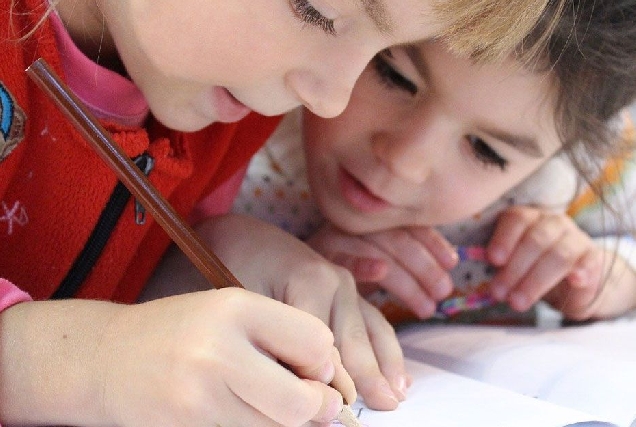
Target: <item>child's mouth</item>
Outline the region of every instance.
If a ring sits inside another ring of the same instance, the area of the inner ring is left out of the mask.
[[[358,210],[367,213],[372,213],[387,209],[391,206],[387,201],[371,193],[367,187],[344,169],[340,168],[338,175],[338,182],[340,191],[344,199],[352,206]]]
[[[212,101],[216,111],[217,121],[227,123],[235,122],[240,120],[246,116],[251,112],[251,109],[238,100],[226,89],[222,87],[214,87],[212,91]]]

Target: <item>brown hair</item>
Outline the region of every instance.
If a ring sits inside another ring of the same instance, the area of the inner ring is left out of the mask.
[[[9,32],[10,36],[15,38],[14,41],[22,41],[32,36],[54,10],[56,5],[61,0],[43,0],[41,3],[41,10],[32,12],[35,14],[41,14],[37,20],[36,24],[31,28],[15,28],[15,20],[11,18]],[[9,10],[9,12],[12,16],[16,11],[16,3],[21,0],[11,0]]]
[[[634,219],[621,214],[625,207],[608,202],[605,193],[609,188],[604,180],[597,179],[606,163],[612,157],[620,158],[632,153],[636,147],[634,132],[627,133],[621,125],[620,112],[636,100],[636,0],[567,0],[565,11],[556,26],[541,18],[533,31],[517,47],[518,56],[524,57],[525,42],[533,46],[545,33],[545,28],[551,25],[551,33],[542,52],[537,56],[535,61],[525,64],[539,72],[549,72],[555,83],[555,121],[564,151],[578,172],[580,177],[601,200],[609,216],[622,223],[624,230],[634,232]],[[550,14],[550,5],[544,13]]]
[[[561,139],[565,148],[580,142],[585,145],[587,151],[596,154],[603,154],[616,148],[633,148],[616,144],[617,130],[613,123],[619,112],[636,100],[636,0],[567,0],[566,8],[556,26],[544,17],[517,48],[517,53],[523,57],[528,45],[533,46],[544,34],[549,26],[551,33],[542,52],[536,57],[536,61],[527,65],[539,71],[550,72],[556,82],[556,121]],[[549,14],[554,6],[550,5],[543,14]]]
[[[623,197],[608,201],[607,194],[612,190],[603,178],[602,169],[620,164],[623,159],[633,160],[633,154],[636,147],[636,132],[626,132],[621,123],[620,113],[636,100],[636,0],[567,0],[565,11],[556,26],[552,26],[544,50],[536,57],[536,61],[525,64],[536,70],[550,73],[556,88],[555,121],[564,150],[581,177],[598,197],[604,207],[601,228],[612,221],[625,232],[635,235],[635,218],[628,217],[623,212],[631,212],[621,203],[631,203]],[[552,25],[541,18],[535,28],[517,48],[519,57],[524,57],[525,43],[532,46],[545,34],[545,28]],[[603,286],[599,287],[598,296],[610,277],[617,254],[616,246]],[[545,13],[550,13],[550,5]]]

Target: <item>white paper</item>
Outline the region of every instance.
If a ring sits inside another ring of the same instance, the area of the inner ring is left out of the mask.
[[[481,327],[475,326],[449,326],[431,327],[421,326],[400,332],[400,340],[407,358],[427,363],[442,369],[482,382],[497,386],[525,396],[581,411],[598,419],[610,421],[622,427],[630,427],[636,420],[636,319],[623,319],[618,321],[552,330],[542,330],[534,328]]]
[[[577,422],[590,421],[594,418],[581,412],[525,396],[497,387],[473,380],[427,365],[412,361],[407,361],[407,368],[414,378],[414,382],[409,391],[407,400],[401,403],[397,410],[381,412],[370,410],[358,402],[352,407],[365,427],[528,427],[562,427]]]

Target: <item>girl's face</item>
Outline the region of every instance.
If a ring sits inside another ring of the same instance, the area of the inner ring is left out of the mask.
[[[529,73],[511,58],[503,63],[479,65],[451,55],[440,42],[427,42],[419,45],[392,48],[377,55],[364,71],[353,92],[350,104],[340,116],[327,121],[306,112],[304,123],[308,173],[312,191],[324,214],[338,226],[351,232],[367,232],[408,225],[439,225],[452,223],[478,213],[537,169],[561,147],[553,119],[554,103],[551,76]]]
[[[96,0],[97,9],[89,13],[97,27],[92,36],[96,39],[112,40],[127,72],[146,96],[153,114],[167,126],[180,130],[197,130],[215,121],[230,122],[238,120],[252,110],[267,115],[277,115],[302,104],[319,116],[331,117],[340,113],[348,102],[354,83],[366,65],[377,52],[393,44],[427,38],[440,32],[440,25],[434,21],[431,0],[100,0]],[[61,0],[69,5],[69,15],[78,8],[75,0]],[[109,32],[100,36],[102,16]]]

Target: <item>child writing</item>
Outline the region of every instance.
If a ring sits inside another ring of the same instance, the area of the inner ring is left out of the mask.
[[[326,121],[305,111],[302,127],[306,160],[306,172],[298,142],[300,123],[292,116],[253,162],[234,210],[259,215],[306,237],[316,230],[322,215],[331,223],[309,240],[326,257],[350,268],[366,293],[379,286],[389,291],[419,318],[433,317],[439,303],[462,286],[487,293],[523,313],[542,297],[570,319],[613,317],[636,307],[636,249],[630,234],[634,224],[634,165],[630,157],[608,162],[607,170],[619,176],[605,181],[601,188],[577,181],[579,175],[590,180],[600,174],[591,161],[602,162],[634,141],[634,135],[617,135],[620,110],[634,101],[636,52],[633,22],[636,2],[617,0],[598,4],[585,0],[572,3],[578,20],[562,19],[536,62],[524,63],[514,56],[498,64],[479,64],[453,55],[439,42],[392,48],[376,56],[355,87],[350,104],[342,115]],[[485,272],[458,268],[454,245],[485,245],[485,259],[497,269],[488,284]],[[596,187],[603,199],[589,198]],[[492,315],[510,317],[497,309]],[[302,184],[305,172],[310,186]],[[279,187],[270,186],[279,176]],[[384,309],[395,309],[383,300]],[[481,318],[473,312],[469,320]]]
[[[0,423],[11,425],[253,425],[293,425],[331,420],[342,406],[342,394],[348,400],[355,398],[354,379],[362,396],[377,408],[394,408],[407,382],[397,342],[378,314],[359,299],[352,277],[285,233],[225,215],[202,223],[214,249],[252,293],[237,289],[198,293],[132,305],[135,300],[169,244],[169,239],[93,152],[53,103],[28,79],[23,69],[42,56],[92,111],[181,215],[187,217],[199,200],[234,174],[267,137],[279,120],[250,113],[276,115],[302,104],[320,116],[334,116],[344,109],[357,76],[375,53],[390,45],[445,34],[461,50],[495,53],[518,41],[536,21],[545,2],[471,2],[485,10],[478,17],[460,1],[441,4],[419,0],[326,3],[320,0],[179,2],[2,0],[0,82],[1,119],[0,156],[0,393]],[[215,200],[220,213],[228,211],[232,194]],[[258,241],[259,252],[247,255],[239,250]],[[177,287],[188,279],[174,278]]]

